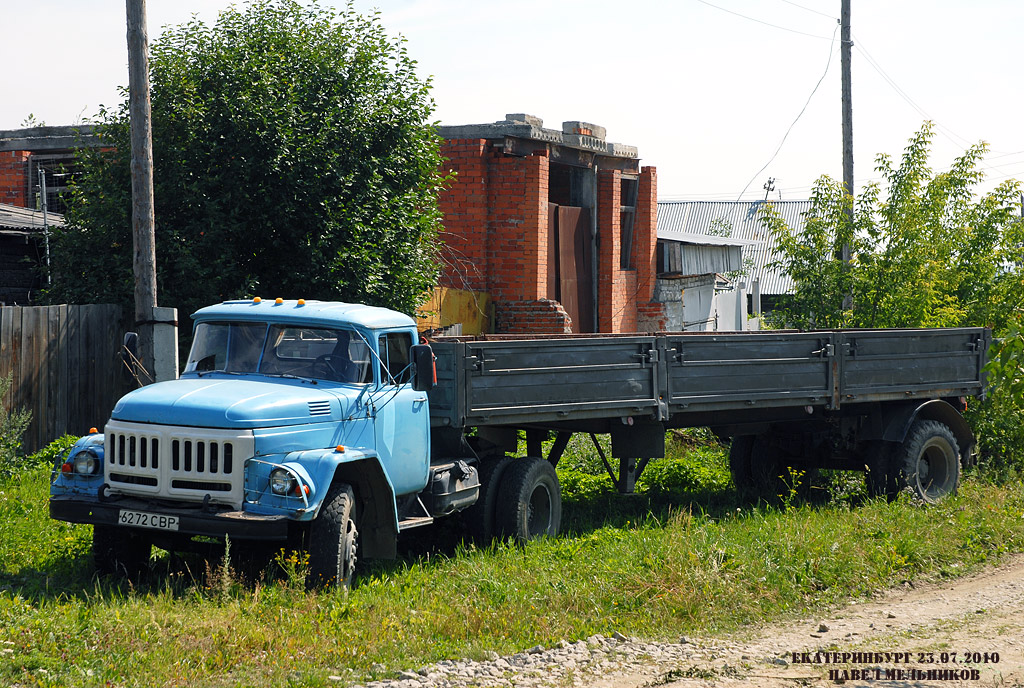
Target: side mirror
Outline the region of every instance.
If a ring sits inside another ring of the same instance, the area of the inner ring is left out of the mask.
[[[127,379],[137,379],[137,368],[139,352],[138,350],[139,342],[138,334],[134,332],[127,332],[124,334],[122,347],[120,351],[120,355],[123,365],[122,371],[126,376]]]
[[[414,345],[411,349],[412,360],[414,370],[413,389],[417,391],[430,391],[437,383],[435,359],[430,345]]]

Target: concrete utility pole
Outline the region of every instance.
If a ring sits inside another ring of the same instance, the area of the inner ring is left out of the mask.
[[[851,65],[851,51],[852,47],[850,17],[851,9],[851,0],[841,0],[841,44],[842,102],[843,167],[843,181],[845,192],[854,197],[853,146]],[[848,266],[851,259],[851,247],[847,241],[841,248],[841,259]],[[843,308],[848,309],[852,307],[852,296],[848,294],[844,297]],[[854,219],[852,199],[847,213],[851,227]]]
[[[126,0],[129,67],[129,97],[131,145],[132,210],[135,298],[135,319],[139,334],[139,356],[149,375],[153,375],[155,362],[154,347],[154,310],[157,304],[156,283],[153,178],[153,160],[148,69],[148,45],[145,0]]]

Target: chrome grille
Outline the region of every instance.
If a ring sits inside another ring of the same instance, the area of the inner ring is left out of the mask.
[[[244,461],[254,454],[253,431],[179,427],[110,421],[105,430],[105,477],[113,493],[147,495],[195,501],[209,495],[212,501],[241,506],[244,482]]]

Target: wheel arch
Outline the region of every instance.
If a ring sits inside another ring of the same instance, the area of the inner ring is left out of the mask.
[[[393,559],[397,557],[398,521],[394,491],[377,457],[371,457],[365,459],[337,464],[331,484],[342,482],[351,485],[355,494],[362,555],[366,558]]]
[[[316,490],[311,505],[312,517],[317,518],[323,505],[323,500],[332,485],[338,482],[348,483],[352,488],[356,498],[356,513],[359,521],[360,539],[363,557],[390,559],[397,558],[398,515],[394,488],[376,452],[367,448],[350,447],[341,452],[336,449],[302,450],[290,453],[284,457],[287,462],[303,466],[315,482]]]
[[[962,465],[969,466],[976,440],[970,426],[957,409],[945,400],[933,399],[918,405],[907,405],[885,410],[884,423],[885,429],[881,436],[884,441],[900,444],[904,441],[914,422],[918,420],[932,420],[940,422],[950,428],[960,449]]]

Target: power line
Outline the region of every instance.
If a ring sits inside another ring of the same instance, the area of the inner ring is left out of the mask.
[[[870,65],[896,93],[922,117],[927,120],[933,121],[941,134],[956,146],[965,149],[977,143],[958,134],[934,119],[905,92],[863,46],[859,36],[855,36],[856,40],[854,46]],[[987,167],[993,169],[984,159],[981,163]]]
[[[740,199],[748,188],[775,159],[782,148],[792,130],[803,115],[821,84],[827,75],[829,70],[835,45],[835,38],[836,32],[840,29],[837,23],[833,33],[828,58],[824,72],[816,84],[800,112],[788,128],[774,153],[768,161],[751,179],[740,194]]]
[[[790,0],[780,0],[782,2],[815,14],[832,19],[834,21],[838,21],[838,17],[825,13],[813,9],[797,3]]]
[[[809,37],[825,40],[830,40],[827,36],[812,34],[781,26],[760,20],[725,8],[711,3],[706,0],[698,0],[696,1],[708,6],[733,15],[764,25],[781,30]]]

